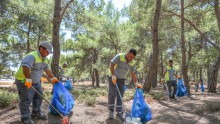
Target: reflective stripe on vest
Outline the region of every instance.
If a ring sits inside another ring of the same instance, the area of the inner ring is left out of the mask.
[[[169,70],[173,69],[172,68],[169,66],[167,66],[166,69],[167,72],[165,74],[165,80],[168,81],[169,81]],[[173,68],[175,70],[174,66]]]
[[[121,53],[119,54],[120,58],[120,61],[125,62],[126,62],[125,55],[127,54],[123,53]],[[129,66],[134,66],[135,62],[133,60],[127,64],[131,65]]]
[[[35,59],[35,63],[33,64],[39,63],[43,63],[41,62],[48,64],[48,59],[45,59],[44,62],[40,56],[39,58],[38,51],[34,51],[29,53],[28,53],[25,57],[29,55],[33,55]],[[23,73],[23,68],[21,65],[15,75],[15,78],[19,80],[24,80],[25,78],[24,74]]]
[[[125,62],[126,62],[125,55],[127,54],[123,53],[119,53],[120,59],[120,61]],[[134,66],[135,62],[133,60],[127,64],[131,65],[129,66]],[[117,63],[114,67],[114,70],[117,66]],[[109,74],[111,74],[110,68],[109,70]]]

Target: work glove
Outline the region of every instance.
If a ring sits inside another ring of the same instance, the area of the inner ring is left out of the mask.
[[[25,79],[25,81],[24,85],[29,89],[32,85],[32,79]]]
[[[161,82],[161,83],[165,83],[163,82],[165,81],[162,77]]]
[[[58,79],[56,77],[52,77],[54,78],[51,78],[52,84],[54,84],[58,82]]]
[[[137,82],[136,85],[137,88],[142,88],[142,85]]]
[[[177,79],[181,78],[181,76],[177,75],[176,77]]]
[[[115,75],[112,75],[112,81],[114,85],[116,84],[116,80],[117,80]]]

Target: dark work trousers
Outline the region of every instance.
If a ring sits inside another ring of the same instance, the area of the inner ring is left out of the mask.
[[[19,100],[19,107],[21,115],[21,118],[31,118],[31,115],[29,107],[30,107],[30,106],[32,102],[32,112],[37,113],[35,114],[40,113],[41,113],[41,109],[42,99],[43,101],[42,97],[31,88],[28,89],[24,84],[25,83],[21,83],[21,80],[17,80],[16,78],[15,82],[18,90]],[[32,87],[33,87],[42,95],[43,95],[42,86],[41,88],[41,84],[40,82],[35,84],[33,83],[32,82]]]
[[[167,84],[169,95],[170,98],[175,96],[177,89],[177,84],[176,80],[172,80],[174,81],[167,81]],[[173,86],[173,93],[171,93],[171,89]]]
[[[116,85],[113,84],[112,79],[113,78],[109,77],[109,87],[108,91],[109,89],[108,94],[108,107],[109,111],[114,111],[115,105],[115,100],[117,97],[116,106],[116,111],[118,112],[122,112],[122,102],[117,89]],[[123,100],[124,91],[125,79],[117,79],[117,85],[121,94]]]

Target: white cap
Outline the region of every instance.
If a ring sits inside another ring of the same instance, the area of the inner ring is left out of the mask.
[[[41,46],[46,48],[48,52],[52,54],[53,53],[52,48],[52,44],[48,42],[44,42],[46,41],[42,42],[41,41],[40,46]]]

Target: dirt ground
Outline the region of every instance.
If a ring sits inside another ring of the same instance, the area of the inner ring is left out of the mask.
[[[205,88],[205,92],[196,92],[192,89],[191,93],[192,93],[191,97],[185,97],[177,98],[177,101],[169,100],[167,96],[167,91],[158,86],[158,88],[152,90],[155,91],[162,92],[166,96],[164,100],[158,100],[160,101],[153,100],[148,104],[152,111],[153,119],[147,123],[150,124],[220,124],[220,112],[215,112],[200,114],[195,114],[195,109],[202,105],[206,101],[216,102],[220,102],[220,86],[218,86],[218,93],[214,94],[208,93]],[[79,104],[76,100],[73,112],[73,116],[69,119],[70,123],[75,124],[116,124],[119,122],[116,120],[107,120],[108,115],[107,104],[107,96],[102,96],[97,99],[97,103],[94,107],[85,105],[83,104]],[[8,123],[11,124],[20,124],[20,113],[17,104],[8,108],[0,109],[0,124]],[[44,101],[42,107],[43,113],[49,113],[48,106]],[[48,124],[48,120],[42,121],[44,120],[34,120],[36,124]],[[125,102],[126,107],[129,111],[131,108],[132,100]],[[91,84],[88,81],[87,84]],[[77,86],[74,87],[77,88]]]

